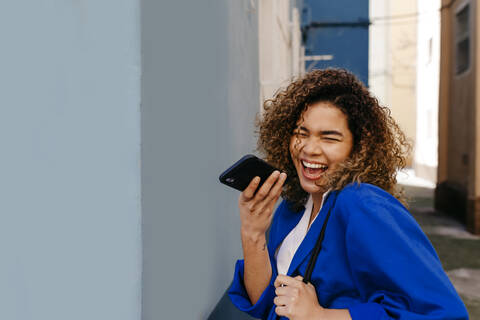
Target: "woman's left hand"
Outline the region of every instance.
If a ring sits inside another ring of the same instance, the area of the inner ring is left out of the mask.
[[[276,296],[274,300],[276,307],[275,312],[280,316],[284,316],[292,320],[317,319],[321,319],[323,314],[323,309],[319,304],[317,297],[315,288],[311,283],[305,284],[301,275],[294,278],[284,275],[278,275],[274,283]]]

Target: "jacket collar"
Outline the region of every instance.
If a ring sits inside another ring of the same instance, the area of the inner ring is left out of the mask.
[[[277,235],[273,238],[271,238],[272,243],[268,247],[271,261],[275,261],[275,271],[276,269],[276,265],[275,252],[278,247],[281,243],[291,231],[298,223],[302,217],[303,213],[301,212],[295,212],[290,209],[290,202],[285,202],[278,213],[279,217],[278,216],[279,221],[273,226],[271,227],[276,228],[269,231]]]
[[[313,249],[319,236],[324,222],[328,212],[333,204],[333,201],[336,195],[337,191],[332,191],[328,196],[318,215],[312,224],[301,244],[294,255],[288,270],[287,275],[292,275]],[[269,253],[271,261],[275,261],[275,272],[276,270],[276,259],[274,259],[274,255],[277,248],[294,227],[298,224],[303,214],[302,212],[294,212],[290,210],[288,204],[283,206],[279,216],[279,220],[276,226],[276,230],[272,230],[269,232],[275,232],[276,236],[272,241],[272,245],[269,248]]]

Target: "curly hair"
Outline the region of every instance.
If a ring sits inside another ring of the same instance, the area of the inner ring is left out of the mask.
[[[340,190],[348,184],[354,182],[361,182],[373,184],[383,189],[393,195],[406,206],[406,201],[402,190],[396,186],[396,173],[398,169],[406,167],[406,154],[412,149],[404,134],[392,117],[389,109],[380,105],[377,99],[371,95],[367,88],[351,73],[343,69],[326,69],[312,71],[294,81],[284,89],[277,91],[273,98],[265,101],[263,105],[263,113],[257,117],[256,123],[258,138],[257,148],[267,162],[286,172],[289,178],[285,183],[282,193],[282,197],[291,203],[293,210],[298,211],[302,210],[308,197],[308,193],[303,190],[289,151],[290,142],[299,119],[310,105],[319,102],[327,102],[339,108],[347,117],[348,126],[353,136],[353,146],[350,156],[333,172],[327,176],[327,187],[336,190]]]

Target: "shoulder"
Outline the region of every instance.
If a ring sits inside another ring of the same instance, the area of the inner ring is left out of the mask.
[[[366,205],[370,206],[375,205],[380,205],[382,204],[392,206],[397,206],[403,210],[407,210],[400,201],[392,195],[386,191],[377,186],[367,183],[351,183],[342,189],[338,194],[338,201],[343,205],[358,206],[362,206]]]
[[[346,215],[344,218],[348,220],[359,218],[363,219],[368,217],[372,218],[376,216],[385,218],[390,215],[394,220],[401,219],[414,220],[408,210],[395,197],[386,191],[374,185],[366,183],[353,183],[348,185],[338,193],[337,203],[342,215]]]
[[[414,250],[424,257],[428,254],[435,260],[439,260],[435,250],[415,219],[407,209],[393,196],[379,187],[365,183],[349,185],[342,190],[337,199],[338,209],[338,216],[344,219],[345,227],[347,248],[360,248],[362,252],[373,251],[382,253],[384,257],[392,258],[392,252],[404,257],[409,256],[408,250]]]
[[[339,195],[339,199],[343,199],[348,198],[346,199],[364,200],[368,199],[369,200],[379,199],[392,200],[392,201],[397,199],[391,195],[391,194],[377,186],[367,183],[350,183],[342,189]]]

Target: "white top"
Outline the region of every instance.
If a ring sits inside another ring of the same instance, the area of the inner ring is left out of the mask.
[[[313,207],[313,199],[310,193],[310,195],[305,206],[305,209],[302,217],[298,223],[285,238],[277,250],[275,255],[276,257],[278,274],[286,275],[289,267],[294,255],[307,233],[309,228],[308,224],[310,219]],[[328,194],[330,190],[323,194],[322,201],[319,210],[320,211]],[[314,222],[318,215],[318,213],[310,225]]]

